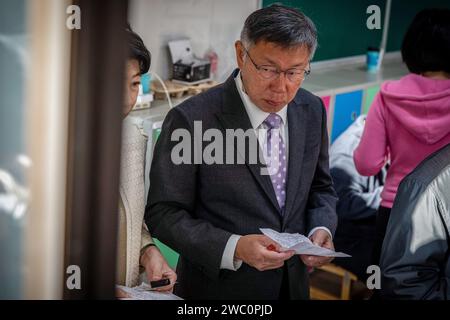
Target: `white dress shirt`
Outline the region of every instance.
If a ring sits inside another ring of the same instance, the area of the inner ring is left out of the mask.
[[[266,145],[267,127],[264,120],[271,114],[262,110],[253,103],[250,98],[245,92],[241,78],[240,73],[235,78],[236,86],[249,118],[264,154],[265,156],[267,154]],[[222,258],[220,269],[226,269],[235,271],[239,269],[243,261],[234,259],[234,256],[238,240],[242,236],[233,234],[229,239],[226,245]],[[280,133],[281,137],[285,143],[286,149],[286,156],[288,156],[288,147],[289,149],[288,136],[287,105],[285,105],[280,111],[276,112],[282,118],[282,125],[280,128]],[[331,233],[329,229],[325,227],[316,227],[310,231],[308,238],[318,229],[324,229],[331,235]]]

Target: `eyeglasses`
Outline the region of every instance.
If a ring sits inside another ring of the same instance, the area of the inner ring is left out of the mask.
[[[286,77],[289,81],[294,83],[298,83],[302,81],[310,74],[311,70],[309,69],[304,69],[294,68],[283,71],[273,66],[263,65],[257,65],[253,60],[250,55],[248,51],[244,48],[245,51],[250,60],[258,72],[259,75],[263,78],[269,80],[277,78],[281,73],[284,73]]]

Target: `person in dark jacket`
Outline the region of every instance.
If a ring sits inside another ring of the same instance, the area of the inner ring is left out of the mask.
[[[150,184],[145,220],[153,235],[181,254],[177,265],[178,282],[174,290],[175,294],[185,299],[241,300],[309,299],[309,276],[307,268],[321,266],[331,261],[332,257],[305,255],[293,256],[293,251],[282,251],[279,244],[261,233],[260,227],[270,228],[278,232],[299,233],[310,237],[312,243],[333,250],[333,236],[337,221],[335,207],[337,199],[329,172],[328,139],[325,108],[321,99],[300,87],[309,72],[309,63],[316,47],[317,33],[313,22],[297,9],[275,4],[255,11],[245,21],[240,40],[234,42],[238,67],[224,83],[183,102],[168,113],[156,144],[150,172]],[[213,132],[214,148],[203,139]],[[266,161],[262,155],[265,149],[270,153]],[[214,150],[215,160],[208,156],[209,150]]]
[[[411,299],[448,300],[450,296],[449,278],[450,279],[449,249],[450,229],[450,195],[448,191],[450,187],[450,143],[447,146],[429,157],[401,182],[391,213],[382,249],[381,262],[382,279],[381,284],[381,296],[385,299]]]
[[[383,168],[377,175],[368,177],[360,175],[357,171],[353,159],[353,153],[358,145],[362,135],[366,116],[362,115],[345,131],[335,140],[330,149],[330,171],[339,200],[337,204],[338,225],[335,237],[335,245],[337,250],[350,254],[353,258],[336,258],[334,263],[354,273],[360,279],[364,280],[368,277],[366,271],[371,261],[372,250],[375,242],[376,212],[381,202],[381,195],[387,170]]]

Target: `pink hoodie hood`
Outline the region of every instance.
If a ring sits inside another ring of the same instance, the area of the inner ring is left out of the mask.
[[[428,78],[414,74],[410,74],[398,80],[385,82],[381,88],[381,94],[385,106],[388,106],[388,112],[394,117],[403,125],[405,129],[425,144],[434,144],[450,133],[450,80],[441,80]]]

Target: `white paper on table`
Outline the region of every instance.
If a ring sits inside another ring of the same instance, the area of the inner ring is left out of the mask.
[[[130,297],[120,300],[183,300],[183,299],[171,293],[152,291],[150,286],[143,282],[140,286],[132,287],[132,288],[120,285],[116,285],[116,288],[121,290],[126,293]]]
[[[280,233],[274,230],[267,228],[260,228],[262,233],[276,242],[281,246],[281,251],[294,250],[298,254],[313,255],[317,256],[338,257],[351,257],[350,255],[340,252],[336,252],[332,250],[318,246],[312,243],[310,239],[298,233],[291,234],[289,233]]]

